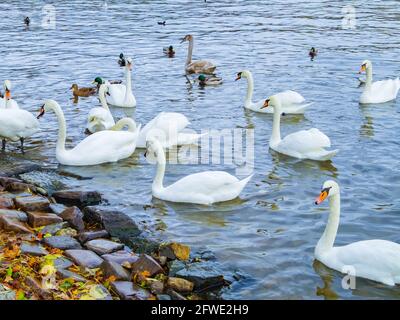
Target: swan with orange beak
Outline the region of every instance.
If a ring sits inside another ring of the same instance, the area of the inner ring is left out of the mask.
[[[282,112],[281,105],[281,99],[277,94],[264,101],[264,103],[261,109],[270,107],[274,109],[272,133],[269,143],[270,148],[280,153],[293,157],[301,159],[307,159],[319,161],[324,161],[329,160],[337,154],[338,150],[328,150],[324,149],[331,146],[330,138],[319,130],[315,128],[300,131],[292,133],[281,139],[280,126],[280,120]]]
[[[366,72],[366,77],[364,90],[360,97],[360,104],[373,104],[384,103],[390,101],[395,100],[400,89],[400,78],[379,81],[373,82],[372,62],[368,60],[362,61],[362,64],[359,73]]]
[[[329,180],[324,183],[321,191],[319,195],[315,200],[316,205],[321,204],[324,200],[329,199],[329,205],[330,211],[325,230],[317,244],[314,253],[315,258],[330,268],[346,274],[351,266],[354,276],[364,278],[379,282],[391,286],[400,283],[400,244],[394,242],[378,239],[354,242],[344,246],[334,247],[334,243],[336,238],[340,220],[340,189],[337,182]]]
[[[19,106],[17,102],[13,99],[12,98],[11,94],[12,84],[10,80],[5,80],[3,84],[3,88],[5,93],[3,98],[1,99],[0,100],[0,108],[17,109],[19,109]]]
[[[39,130],[39,124],[36,118],[29,112],[19,108],[16,102],[12,103],[11,94],[11,82],[7,79],[4,83],[5,94],[4,99],[0,100],[5,104],[0,107],[0,137],[2,140],[2,150],[5,150],[7,140],[14,141],[20,140],[22,153],[24,151],[24,142],[25,138],[30,137]]]

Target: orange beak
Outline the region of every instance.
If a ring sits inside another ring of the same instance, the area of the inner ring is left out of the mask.
[[[361,74],[361,73],[366,71],[366,66],[364,65],[366,64],[362,65],[360,69],[359,74]]]
[[[242,76],[238,75],[235,80],[236,81],[241,79],[241,77]]]
[[[132,63],[128,63],[128,68],[131,72],[132,70]]]
[[[325,190],[323,190],[320,194],[315,200],[315,204],[318,205],[322,203],[328,196],[328,192]]]
[[[11,92],[8,90],[6,90],[5,95],[6,100],[10,100],[11,98]]]
[[[269,107],[269,101],[271,100],[267,99],[267,101],[266,99],[263,105],[260,109],[266,108]]]

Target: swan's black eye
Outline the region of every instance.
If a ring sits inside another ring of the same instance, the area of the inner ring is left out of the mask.
[[[325,192],[328,196],[330,189],[333,187],[330,187],[322,189],[321,193],[324,193]]]

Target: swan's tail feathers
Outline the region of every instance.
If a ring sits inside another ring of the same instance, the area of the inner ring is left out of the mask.
[[[332,150],[328,150],[322,149],[314,152],[310,152],[308,155],[308,158],[312,160],[323,161],[327,161],[332,159],[339,151],[339,149]]]
[[[244,179],[239,181],[239,193],[241,193],[244,188],[254,175],[255,174],[251,174],[251,175]]]
[[[302,104],[293,106],[294,109],[292,113],[295,114],[302,114],[304,113],[306,108],[315,103],[313,102],[309,102],[311,103]]]
[[[397,77],[395,81],[396,83],[396,97],[397,95],[397,94],[400,89],[400,79],[398,78]]]

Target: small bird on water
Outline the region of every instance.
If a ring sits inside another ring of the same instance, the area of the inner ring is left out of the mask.
[[[312,47],[309,52],[309,55],[311,59],[312,62],[317,55],[318,53],[318,50],[317,50],[313,47]]]
[[[162,25],[165,26],[166,25],[166,21],[160,21],[159,20],[158,25]]]
[[[30,23],[30,19],[28,16],[24,18],[24,24],[27,26],[25,27],[29,27]]]
[[[163,50],[164,54],[165,54],[169,57],[171,58],[174,57],[175,53],[175,51],[172,45],[171,45],[168,47],[163,48]]]

